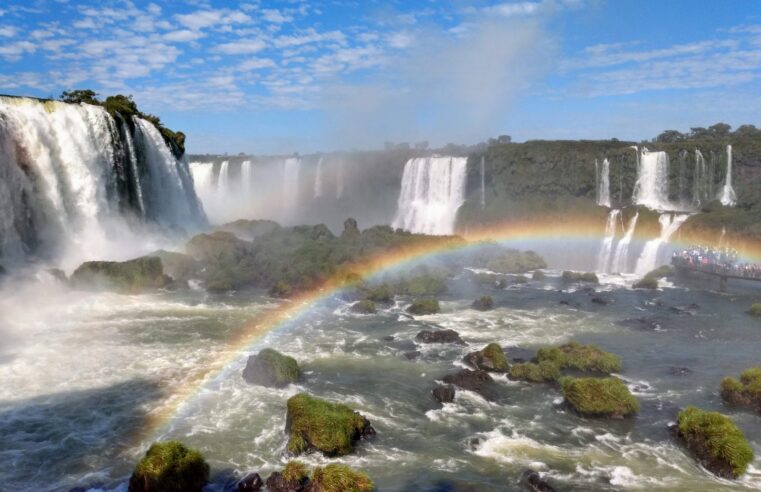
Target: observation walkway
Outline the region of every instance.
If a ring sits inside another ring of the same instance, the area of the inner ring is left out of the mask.
[[[718,277],[720,291],[724,292],[727,288],[727,283],[729,279],[734,279],[761,282],[761,270],[736,268],[732,268],[710,263],[704,264],[698,264],[691,262],[680,256],[674,256],[671,261],[672,265],[678,270],[696,272],[712,276]]]

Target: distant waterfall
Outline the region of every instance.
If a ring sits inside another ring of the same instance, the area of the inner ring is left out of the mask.
[[[138,118],[128,121],[121,118],[114,119],[100,106],[35,100],[26,98],[0,97],[0,261],[5,263],[21,261],[31,255],[45,254],[49,256],[61,253],[61,246],[70,246],[69,250],[78,254],[106,255],[113,250],[114,228],[129,232],[129,227],[122,217],[126,213],[165,225],[194,226],[202,224],[205,219],[196,196],[187,164],[174,156],[156,127],[151,123]]]
[[[726,150],[727,158],[727,162],[725,182],[719,197],[720,202],[725,206],[733,207],[736,203],[736,195],[732,185],[732,145],[727,145]]]
[[[396,216],[392,224],[393,228],[402,228],[413,232],[439,235],[452,234],[454,230],[457,211],[464,202],[466,178],[467,157],[428,157],[410,159],[405,165]]]
[[[217,188],[222,195],[230,191],[229,166],[229,161],[223,161],[221,164],[219,174],[217,180]]]
[[[336,182],[336,199],[339,200],[344,197],[344,163],[343,159],[339,159]]]
[[[612,209],[608,214],[605,231],[605,234],[598,255],[598,260],[597,271],[603,273],[609,272],[610,263],[612,254],[612,247],[616,232],[617,226],[621,213],[621,209]]]
[[[253,173],[252,164],[250,160],[246,160],[241,163],[241,177],[242,187],[245,194],[251,193],[253,186]]]
[[[323,157],[320,157],[318,161],[315,173],[314,186],[313,196],[315,199],[323,196]]]
[[[709,194],[709,186],[707,168],[704,156],[700,150],[696,148],[695,153],[695,163],[693,183],[693,201],[694,205],[698,206],[706,201],[710,195]]]
[[[295,158],[288,158],[283,161],[283,201],[287,215],[293,214],[298,206],[299,192],[299,183],[301,164],[301,159]]]
[[[480,162],[480,167],[481,189],[481,209],[485,209],[486,202],[485,191],[485,158],[486,157],[482,156]]]
[[[671,237],[688,218],[690,214],[670,214],[661,214],[659,218],[659,222],[661,226],[661,232],[659,237],[651,240],[646,243],[636,265],[635,272],[638,275],[644,275],[658,266],[658,254],[660,249],[663,244],[668,243]]]
[[[640,162],[638,168],[638,175],[634,190],[634,202],[639,205],[642,205],[655,210],[670,210],[672,206],[669,201],[669,184],[668,180],[669,170],[669,159],[667,154],[661,151],[657,152],[651,152],[643,148],[640,155]]]
[[[638,217],[638,211],[631,219],[624,235],[617,245],[615,251],[611,267],[611,272],[622,273],[626,273],[628,270],[628,250],[635,231]]]
[[[611,207],[610,188],[610,165],[609,161],[606,157],[603,161],[599,174],[599,179],[597,184],[598,190],[598,205],[607,207]]]

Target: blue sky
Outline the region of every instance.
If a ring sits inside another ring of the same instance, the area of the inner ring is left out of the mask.
[[[671,1],[538,0],[518,1],[371,1],[313,0],[210,2],[204,0],[159,2],[123,1],[13,0],[0,4],[0,93],[55,97],[65,89],[92,88],[101,94],[132,93],[142,110],[160,115],[168,126],[187,132],[189,152],[267,153],[380,147],[385,140],[474,143],[505,132],[518,140],[541,138],[598,138],[647,139],[668,128],[684,130],[717,122],[761,124],[761,2],[755,0]]]

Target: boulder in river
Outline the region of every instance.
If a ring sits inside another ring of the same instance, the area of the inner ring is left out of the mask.
[[[464,359],[465,363],[476,369],[492,372],[507,372],[510,368],[502,347],[495,343],[490,343],[480,351],[472,352],[466,355]]]
[[[264,482],[261,477],[258,473],[250,473],[238,482],[237,487],[238,492],[253,492],[261,490],[264,486]]]
[[[607,378],[575,378],[567,377],[560,380],[563,395],[567,404],[580,415],[591,417],[601,417],[619,419],[630,416],[639,411],[639,404],[621,379],[611,377]]]
[[[371,300],[364,299],[356,302],[350,307],[351,312],[358,314],[374,314],[377,312],[376,303]]]
[[[755,367],[744,370],[741,374],[739,380],[732,377],[728,377],[721,381],[721,396],[727,402],[733,405],[747,407],[757,412],[761,413],[761,367]]]
[[[614,354],[606,352],[593,345],[582,345],[573,341],[556,347],[549,347],[540,349],[537,353],[537,358],[539,362],[544,361],[549,361],[554,363],[561,369],[567,368],[585,372],[597,372],[605,374],[621,371],[621,362],[618,356]]]
[[[538,472],[531,470],[525,470],[521,477],[521,481],[531,492],[555,492],[555,490],[547,481],[543,479]]]
[[[164,274],[161,260],[156,257],[141,257],[131,260],[122,262],[106,261],[91,261],[81,264],[71,275],[71,284],[78,288],[111,290],[122,293],[135,294],[168,286],[172,281],[171,277]]]
[[[455,331],[450,329],[438,330],[434,331],[430,330],[421,330],[416,336],[416,340],[421,343],[450,343],[465,344],[465,342],[461,339],[459,334]]]
[[[290,453],[296,455],[314,450],[320,451],[328,456],[341,456],[350,453],[358,440],[374,436],[376,432],[365,417],[344,404],[330,402],[304,393],[300,393],[287,400],[286,432],[290,435],[287,448]]]
[[[300,378],[300,371],[297,361],[291,357],[282,354],[271,348],[265,348],[255,355],[249,357],[243,372],[243,378],[250,383],[264,386],[277,387],[282,387],[295,382]]]
[[[440,312],[440,308],[438,300],[434,298],[426,298],[422,299],[419,299],[413,302],[411,305],[407,307],[406,311],[411,314],[416,315],[424,315],[435,314]]]
[[[266,483],[268,492],[305,492],[310,489],[309,485],[309,474],[306,466],[302,463],[298,461],[293,460],[288,462],[282,472],[273,472],[267,479]]]
[[[543,361],[538,363],[530,362],[526,362],[516,363],[511,366],[508,377],[513,380],[532,382],[552,382],[556,381],[562,376],[559,368],[555,363],[548,361]]]
[[[455,390],[452,386],[448,385],[440,385],[433,389],[432,393],[434,398],[441,403],[449,403],[453,401],[455,396]]]
[[[494,401],[498,399],[498,389],[496,384],[491,377],[486,371],[478,370],[475,371],[464,369],[456,373],[448,375],[443,378],[443,382],[449,384],[454,385],[465,390],[473,391],[489,401]]]
[[[354,470],[347,466],[335,463],[321,467],[315,468],[312,473],[311,482],[309,488],[309,492],[371,492],[375,490],[374,484],[370,477],[364,473]]]
[[[129,492],[164,492],[168,491],[201,492],[209,478],[209,466],[198,451],[188,448],[178,441],[167,441],[165,442],[155,443],[151,446],[142,460],[138,463],[129,480]]]
[[[493,309],[493,301],[492,297],[487,295],[488,296],[482,296],[475,300],[471,305],[472,308],[481,311],[487,311]]]
[[[707,412],[694,407],[689,407],[678,413],[676,431],[680,439],[704,467],[719,477],[730,478],[737,478],[745,473],[749,464],[753,459],[753,451],[743,433],[728,417],[717,412]]]

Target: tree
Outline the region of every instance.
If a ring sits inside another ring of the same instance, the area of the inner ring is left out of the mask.
[[[756,128],[754,125],[750,124],[740,125],[734,132],[734,135],[738,137],[745,137],[756,138],[761,137],[761,129]]]
[[[64,91],[59,98],[63,102],[75,104],[83,103],[97,105],[101,104],[97,97],[97,93],[88,89],[79,89],[81,90]]]
[[[506,144],[511,143],[512,140],[510,135],[499,135],[497,138],[497,143],[500,144]]]
[[[656,137],[655,141],[661,143],[674,143],[685,139],[685,135],[680,132],[676,130],[666,130],[660,134]]]
[[[731,126],[725,123],[718,123],[709,127],[708,130],[714,137],[725,137],[729,135],[731,130]]]

